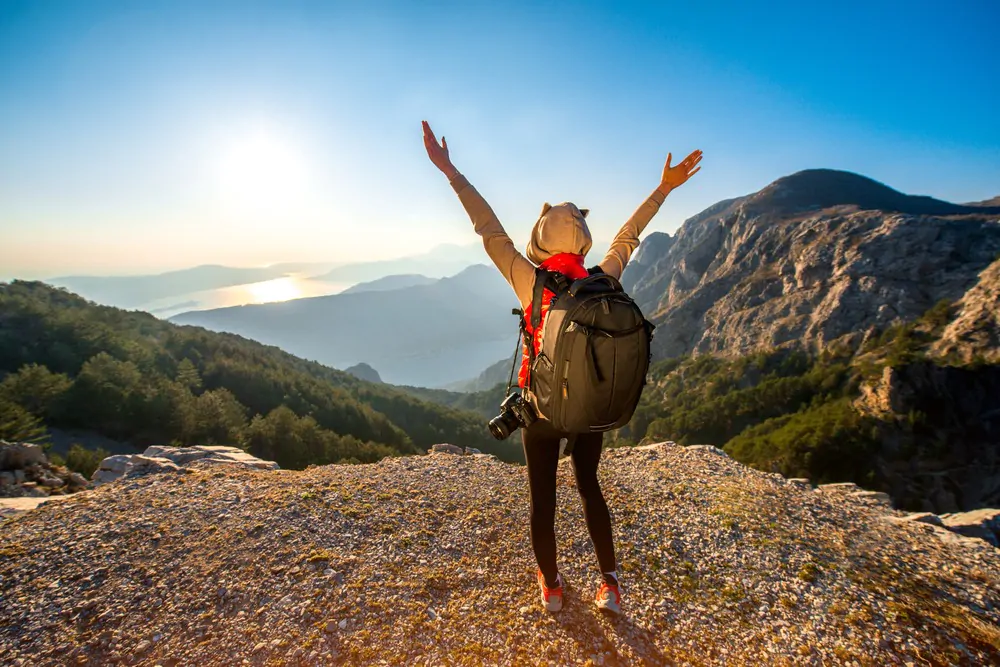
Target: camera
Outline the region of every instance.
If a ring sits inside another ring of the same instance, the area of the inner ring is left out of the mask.
[[[520,427],[528,427],[537,420],[534,410],[528,402],[524,400],[519,393],[515,392],[508,395],[500,405],[500,414],[489,421],[488,426],[490,433],[498,440],[503,440],[509,437],[513,431]]]

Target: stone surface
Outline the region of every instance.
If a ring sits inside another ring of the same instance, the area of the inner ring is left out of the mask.
[[[779,476],[749,469],[728,457],[663,444],[606,450],[598,475],[614,517],[626,616],[606,619],[587,602],[599,580],[570,460],[559,464],[556,475],[559,566],[574,595],[558,617],[540,610],[528,535],[529,512],[526,468],[481,456],[390,457],[371,465],[331,465],[276,472],[192,462],[186,474],[146,475],[75,495],[70,502],[48,502],[2,525],[0,543],[0,662],[45,667],[69,664],[202,665],[518,665],[848,665],[1000,664],[1000,557],[988,543],[918,522],[892,524],[883,519],[893,511],[848,500],[845,494],[804,492]]]
[[[952,531],[965,536],[979,538],[987,541],[996,546],[1000,546],[1000,509],[985,508],[968,512],[944,514],[940,517],[945,527]]]
[[[187,447],[150,446],[142,454],[132,455],[117,455],[106,458],[91,478],[95,486],[113,481],[123,476],[147,474],[157,472],[176,472],[186,466],[195,462],[204,462],[211,465],[230,465],[265,470],[274,470],[279,468],[276,462],[263,460],[248,454],[239,448],[227,446],[206,446]]]
[[[23,469],[33,464],[44,465],[49,463],[43,449],[40,445],[26,443],[11,443],[4,441],[0,441],[0,470],[10,470]]]

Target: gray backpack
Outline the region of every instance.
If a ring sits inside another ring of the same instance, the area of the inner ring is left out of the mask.
[[[549,420],[555,429],[570,433],[602,432],[622,427],[631,420],[645,383],[650,360],[650,343],[654,326],[646,320],[638,306],[624,291],[619,281],[595,268],[588,277],[572,281],[563,274],[537,269],[531,311],[531,326],[536,330],[541,322],[543,291],[548,288],[554,295],[542,324],[541,345],[537,355],[529,336],[524,336],[529,350],[530,376],[525,397],[539,415]]]

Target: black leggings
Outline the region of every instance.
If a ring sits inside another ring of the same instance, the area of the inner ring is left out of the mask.
[[[539,568],[549,583],[555,582],[557,572],[555,534],[554,527],[556,500],[556,478],[560,439],[565,437],[574,443],[571,455],[586,522],[602,572],[616,571],[616,564],[610,514],[597,478],[597,470],[601,455],[603,433],[572,435],[554,430],[549,421],[539,420],[521,432],[528,472],[530,495],[530,538]]]

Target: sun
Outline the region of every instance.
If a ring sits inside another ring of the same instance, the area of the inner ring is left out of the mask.
[[[246,288],[252,298],[254,303],[264,303],[285,301],[301,297],[302,293],[297,284],[294,278],[290,277],[281,278],[247,285]]]
[[[217,168],[220,195],[222,202],[227,209],[238,213],[265,214],[286,211],[300,200],[305,187],[307,172],[303,156],[293,143],[273,130],[265,128],[256,128],[231,139],[220,152]]]

